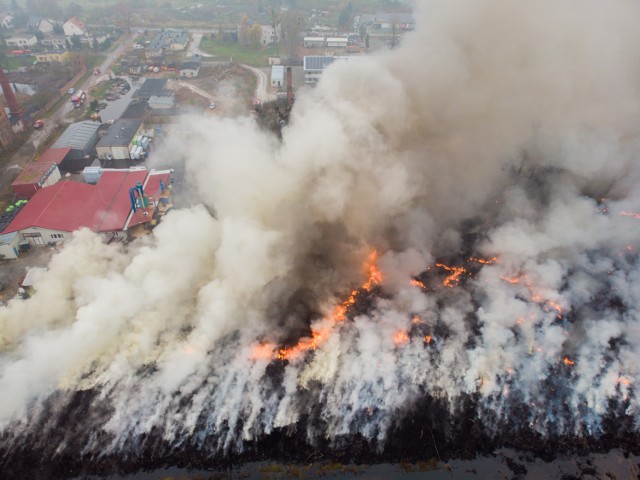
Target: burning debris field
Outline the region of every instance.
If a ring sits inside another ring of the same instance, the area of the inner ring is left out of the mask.
[[[466,458],[507,446],[545,458],[564,453],[602,452],[614,448],[638,454],[640,321],[640,81],[640,5],[624,0],[542,0],[535,2],[457,0],[419,2],[418,28],[391,52],[330,65],[316,89],[300,92],[281,139],[260,129],[252,119],[211,118],[185,121],[181,133],[168,138],[149,161],[179,169],[191,206],[171,211],[152,234],[127,245],[106,245],[89,231],[78,231],[37,280],[33,297],[0,308],[0,470],[18,477],[66,478],[91,473],[129,472],[165,466],[204,468],[265,460],[307,461],[310,456],[353,462]]]

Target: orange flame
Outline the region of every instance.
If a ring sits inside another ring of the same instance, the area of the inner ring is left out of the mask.
[[[479,257],[469,257],[468,261],[483,264],[483,265],[496,263],[498,259],[494,256],[487,259]]]
[[[568,366],[572,366],[576,363],[575,362],[571,360],[567,357],[564,357],[563,362],[563,363]]]
[[[394,343],[397,347],[398,346],[409,342],[409,337],[406,331],[402,330],[400,330],[395,333],[394,338]]]
[[[411,280],[411,284],[415,287],[425,289],[425,290],[428,289],[426,285],[421,281],[417,279],[413,278]]]
[[[253,347],[250,357],[250,359],[255,361],[260,360],[268,360],[273,358],[273,353],[276,346],[272,343],[265,342],[263,343],[259,343]]]
[[[415,315],[412,319],[411,322],[413,325],[417,325],[422,324],[424,323],[424,319],[423,321],[419,316]]]
[[[378,254],[374,250],[368,257],[365,263],[365,268],[367,272],[367,279],[359,289],[352,290],[348,298],[341,304],[336,307],[327,321],[312,325],[312,330],[311,337],[305,337],[298,340],[297,344],[289,347],[283,347],[276,350],[275,345],[270,343],[259,343],[254,346],[251,356],[252,359],[256,360],[270,358],[283,361],[298,358],[304,353],[310,350],[315,350],[327,341],[335,325],[345,320],[349,307],[355,304],[358,293],[362,291],[370,292],[376,285],[382,283],[382,274],[377,267],[377,262]]]
[[[433,339],[431,335],[426,335],[424,339],[425,341],[425,343],[429,344],[431,343]]]
[[[451,267],[441,263],[436,263],[436,266],[445,270],[451,272],[449,276],[444,279],[443,284],[445,286],[452,288],[458,285],[461,280],[463,274],[467,273],[466,269],[462,267]]]
[[[616,383],[621,385],[628,386],[632,384],[634,380],[628,377],[620,376],[616,381]]]
[[[500,280],[501,279],[511,284],[519,284],[520,282],[520,276],[516,277],[500,276]]]

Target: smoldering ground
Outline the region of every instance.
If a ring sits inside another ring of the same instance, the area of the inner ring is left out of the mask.
[[[638,391],[640,201],[638,156],[640,6],[630,1],[558,1],[457,0],[419,2],[417,29],[392,52],[332,64],[317,87],[300,93],[281,141],[246,119],[187,119],[150,162],[181,169],[191,207],[172,211],[148,238],[123,247],[103,245],[93,234],[82,230],[53,260],[29,301],[14,301],[0,311],[0,411],[3,465],[22,467],[37,451],[39,464],[101,469],[210,462],[283,455],[312,448],[337,457],[432,456],[438,443],[444,455],[472,454],[505,443],[544,452],[562,445],[590,449],[637,445]]]

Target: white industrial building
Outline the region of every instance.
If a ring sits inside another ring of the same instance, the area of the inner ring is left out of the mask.
[[[271,86],[277,88],[285,86],[284,73],[284,66],[280,65],[273,65],[271,71]]]

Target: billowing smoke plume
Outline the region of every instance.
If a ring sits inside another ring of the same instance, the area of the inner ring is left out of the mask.
[[[640,213],[639,121],[640,117],[640,4],[627,0],[539,0],[531,3],[505,0],[418,1],[417,29],[393,52],[333,63],[316,88],[300,92],[282,141],[259,129],[251,119],[192,119],[184,122],[151,161],[183,171],[182,195],[192,206],[172,211],[148,238],[123,246],[104,246],[91,232],[78,232],[38,281],[33,299],[12,302],[0,311],[0,419],[4,457],[58,437],[51,455],[69,454],[134,456],[162,444],[167,451],[201,447],[213,455],[242,451],[246,444],[278,431],[296,432],[313,445],[356,435],[385,449],[395,430],[426,399],[445,408],[454,419],[461,411],[490,438],[505,428],[540,435],[600,436],[617,417],[623,434],[637,432],[640,343]]]

